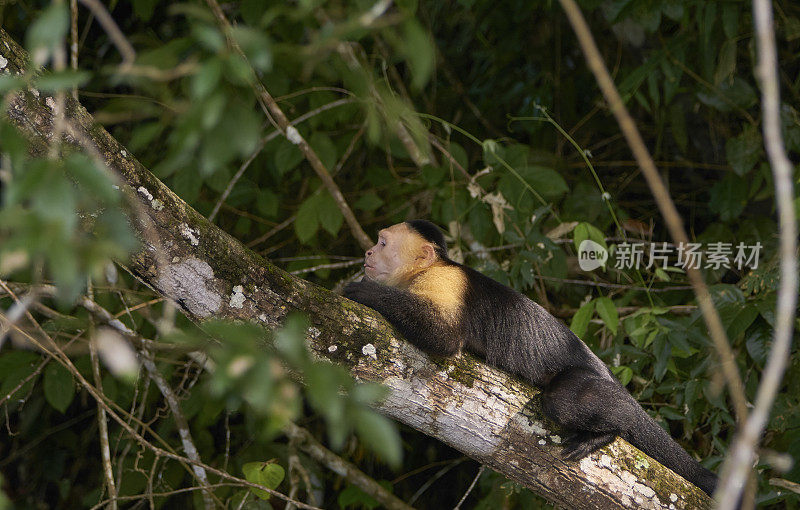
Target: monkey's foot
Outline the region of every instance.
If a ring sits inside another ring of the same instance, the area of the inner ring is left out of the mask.
[[[571,433],[565,438],[565,445],[562,451],[562,457],[570,461],[577,461],[587,456],[600,448],[609,444],[616,438],[616,434],[610,433],[597,435],[589,432],[580,431]]]

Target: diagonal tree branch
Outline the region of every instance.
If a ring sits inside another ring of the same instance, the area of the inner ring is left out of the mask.
[[[466,354],[453,359],[432,359],[405,341],[375,312],[280,270],[213,225],[173,193],[103,129],[95,125],[90,115],[75,101],[67,97],[65,113],[71,125],[91,139],[108,166],[118,174],[126,189],[142,203],[149,221],[133,220],[133,226],[142,234],[142,250],[128,260],[128,268],[144,282],[179,305],[187,316],[198,321],[212,317],[256,321],[270,328],[278,326],[292,310],[306,313],[312,323],[306,333],[308,347],[317,355],[345,366],[359,379],[383,383],[391,391],[379,409],[387,415],[448,444],[563,507],[610,509],[708,508],[711,500],[701,491],[620,439],[579,462],[566,462],[560,457],[561,436],[541,415],[538,391]],[[39,97],[25,90],[10,99],[5,115],[37,144],[43,147],[53,134],[53,113],[44,94]],[[13,73],[24,69],[25,52],[0,29],[0,53]],[[155,235],[144,235],[146,227]]]

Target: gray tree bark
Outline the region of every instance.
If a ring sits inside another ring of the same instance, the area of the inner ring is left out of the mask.
[[[254,321],[274,329],[293,310],[307,314],[312,324],[307,331],[307,346],[317,355],[347,367],[357,379],[382,383],[390,389],[390,396],[378,407],[381,412],[447,444],[565,508],[627,509],[710,508],[711,500],[703,492],[621,439],[578,462],[565,462],[560,455],[561,433],[542,416],[537,390],[467,354],[448,359],[430,357],[402,339],[378,313],[285,272],[209,222],[166,187],[99,125],[80,104],[68,97],[66,115],[75,132],[63,136],[73,144],[90,142],[128,190],[141,204],[139,217],[131,221],[142,238],[143,248],[126,263],[129,270],[162,295],[174,301],[192,319],[222,318]],[[42,151],[53,136],[54,102],[43,94],[25,91],[12,96],[5,115],[29,137]],[[19,73],[27,59],[25,52],[0,28],[0,73]]]

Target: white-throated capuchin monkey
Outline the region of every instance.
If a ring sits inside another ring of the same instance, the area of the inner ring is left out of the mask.
[[[568,431],[563,454],[568,460],[577,460],[621,437],[711,495],[717,484],[717,476],[699,464],[655,422],[616,379],[602,361],[566,326],[524,295],[448,258],[446,242],[439,228],[426,220],[415,220],[394,225],[379,232],[378,243],[365,253],[365,280],[345,286],[344,295],[379,312],[409,340],[427,352],[443,356],[455,355],[463,347],[484,357],[491,364],[520,376],[542,390],[542,406],[546,416]]]

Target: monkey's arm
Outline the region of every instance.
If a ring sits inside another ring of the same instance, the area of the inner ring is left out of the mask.
[[[442,356],[450,356],[456,354],[462,346],[462,339],[456,325],[448,322],[432,303],[410,292],[381,284],[368,280],[347,284],[343,296],[372,308],[382,314],[405,337],[413,343],[427,352]]]

